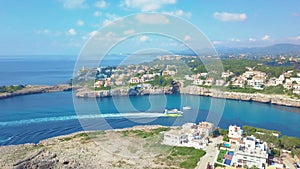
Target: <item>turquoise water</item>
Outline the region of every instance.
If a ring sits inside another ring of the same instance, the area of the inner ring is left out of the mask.
[[[231,144],[227,143],[222,144],[226,147],[230,147],[230,145]]]
[[[72,98],[72,92],[59,92],[57,93],[50,93],[22,96],[0,100],[0,105],[1,109],[0,116],[0,144],[2,145],[26,143],[31,142],[35,143],[43,139],[51,137],[70,133],[83,130],[82,125],[88,130],[101,129],[120,128],[129,127],[137,125],[145,125],[158,124],[165,125],[182,124],[186,122],[198,122],[206,120],[210,106],[211,98],[207,97],[186,95],[148,96],[122,97],[106,98],[96,99],[96,106],[100,109],[101,113],[96,109],[93,108],[95,101],[94,99],[83,99],[75,98],[74,103]],[[248,125],[281,131],[283,134],[300,137],[300,118],[299,109],[295,108],[252,102],[230,100],[226,100],[224,111],[219,126],[226,129],[230,124],[243,125]],[[184,116],[177,118],[166,118],[159,115],[166,106],[168,109],[179,108],[182,100],[193,108],[184,112]],[[79,104],[84,111],[77,115],[73,103]],[[200,105],[200,108],[195,109],[195,105]]]
[[[137,125],[149,125],[153,124],[170,125],[180,125],[186,122],[198,122],[206,120],[209,115],[213,117],[213,113],[208,114],[210,110],[214,110],[217,105],[211,105],[211,98],[199,96],[174,95],[162,96],[151,96],[125,97],[103,98],[95,100],[91,99],[86,99],[72,98],[72,92],[59,92],[57,93],[49,93],[21,96],[0,100],[0,145],[18,144],[25,143],[36,143],[41,140],[51,137],[84,130],[120,128],[129,127]],[[41,84],[52,85],[65,82],[71,78],[75,61],[75,57],[65,56],[0,56],[0,85],[23,84]],[[281,131],[283,134],[300,137],[300,109],[253,102],[226,100],[226,102],[220,123],[217,124],[223,128],[227,128],[230,124],[243,125],[248,125]],[[192,106],[191,110],[184,111],[184,117],[172,118],[161,117],[160,114],[166,108],[171,109],[175,108],[179,109],[183,106]],[[116,59],[112,60],[107,60],[105,64],[110,65],[117,63]],[[75,112],[74,103],[79,108]]]

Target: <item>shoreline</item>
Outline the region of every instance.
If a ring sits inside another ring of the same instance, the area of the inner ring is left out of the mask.
[[[183,94],[199,96],[205,96],[215,98],[235,100],[246,101],[251,101],[256,102],[276,105],[283,106],[300,108],[300,99],[291,98],[285,95],[254,93],[228,92],[221,91],[214,89],[206,88],[197,86],[189,86],[185,87],[180,87],[179,92],[177,93]],[[76,89],[76,97],[81,98],[98,98],[120,96],[128,96],[128,89],[123,88],[123,89],[104,90],[94,91],[84,88],[75,87],[68,84],[57,84],[59,85],[51,86],[29,85],[25,86],[25,88],[12,93],[0,93],[0,100],[13,97],[25,95],[47,93],[53,92],[57,92],[70,91]],[[159,88],[148,90],[141,91],[137,94],[133,94],[133,96],[151,95],[168,94],[175,94],[172,91],[172,87],[167,87],[163,88]]]
[[[251,93],[229,92],[225,92],[214,89],[212,89],[196,86],[189,86],[184,88],[180,88],[179,93],[182,94],[201,96],[205,96],[214,98],[227,99],[245,101],[252,101],[262,103],[284,106],[300,108],[300,99],[291,98],[285,95],[268,94],[256,93]],[[76,97],[81,98],[98,98],[118,96],[128,96],[128,89],[123,89],[105,90],[93,91],[84,89],[80,89],[76,91]],[[135,96],[146,95],[150,95],[169,94],[173,94],[170,88],[164,89],[159,88],[157,89],[149,90],[140,93]]]
[[[57,84],[59,85],[51,86],[33,85],[26,85],[25,88],[16,91],[11,93],[6,92],[4,93],[0,93],[0,100],[3,99],[19,96],[26,95],[35,94],[46,93],[55,92],[66,91],[70,91],[74,89],[74,87],[68,84]]]

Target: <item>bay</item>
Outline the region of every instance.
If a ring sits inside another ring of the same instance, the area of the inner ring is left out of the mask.
[[[44,139],[56,136],[72,133],[77,131],[101,129],[110,129],[130,127],[138,125],[154,125],[158,124],[167,126],[178,125],[188,122],[193,122],[198,123],[207,119],[211,105],[211,98],[202,96],[186,95],[175,94],[171,95],[158,95],[142,96],[120,97],[112,97],[93,99],[73,98],[73,92],[59,92],[55,93],[50,93],[21,96],[0,100],[0,105],[1,109],[0,116],[0,145],[4,145],[28,143],[36,143]],[[243,125],[247,125],[280,131],[284,134],[287,135],[300,137],[300,119],[299,108],[295,108],[254,102],[231,100],[226,100],[223,114],[218,127],[227,128],[230,124]],[[184,112],[183,117],[173,118],[157,116],[148,116],[152,114],[155,115],[162,112],[164,108],[172,109],[176,108],[180,109],[183,104],[191,105],[192,109]],[[84,112],[74,108],[74,104],[83,108]],[[92,108],[96,105],[97,109]]]

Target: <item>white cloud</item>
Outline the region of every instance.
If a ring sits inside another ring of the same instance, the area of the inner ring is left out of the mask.
[[[290,40],[296,41],[300,40],[300,36],[295,36],[297,37],[292,37],[288,39]]]
[[[112,37],[116,34],[112,32],[111,32],[107,32],[105,35],[105,37]]]
[[[105,0],[102,0],[95,2],[94,6],[98,8],[104,8],[108,5],[107,4]]]
[[[261,40],[266,41],[270,40],[270,36],[268,35],[264,35],[261,39]]]
[[[169,22],[169,21],[164,15],[156,14],[139,14],[135,17],[139,22],[143,23],[152,24],[168,24]]]
[[[92,14],[96,17],[98,17],[102,15],[102,13],[100,11],[96,11]]]
[[[231,38],[230,41],[235,42],[240,42],[240,39],[236,38]]]
[[[192,39],[191,36],[187,35],[184,37],[184,41],[190,41]]]
[[[91,32],[90,31],[89,36],[93,36],[97,34],[98,32],[99,31],[95,31],[95,30]]]
[[[255,42],[257,40],[254,38],[249,38],[248,40],[251,42]]]
[[[103,21],[103,26],[113,23],[114,21],[120,18],[120,17],[114,14],[107,13],[106,16],[108,18]]]
[[[84,21],[80,20],[79,20],[75,23],[79,26],[83,26],[84,25]]]
[[[148,40],[149,39],[148,36],[143,35],[143,37],[142,35],[139,39],[140,42],[144,42]]]
[[[45,34],[50,34],[50,30],[48,29],[41,29],[43,30],[38,30],[34,32],[37,34],[42,34],[47,35]]]
[[[71,35],[76,35],[78,33],[75,31],[76,30],[72,28],[68,30],[68,34]]]
[[[213,41],[212,44],[215,45],[220,45],[224,42],[218,41]]]
[[[126,30],[122,33],[125,35],[133,34],[135,31],[132,29],[128,29],[130,30]]]
[[[123,6],[127,8],[136,8],[144,12],[149,11],[155,11],[162,8],[164,5],[168,5],[175,4],[176,2],[176,0],[125,0],[121,2],[121,6]]]
[[[215,12],[213,15],[215,19],[225,22],[243,21],[245,21],[247,19],[247,15],[244,13],[230,13],[226,12],[218,13],[220,12]]]
[[[164,12],[166,14],[172,15],[180,17],[185,17],[189,18],[193,15],[189,12],[186,12],[182,10],[178,10],[174,11]]]
[[[105,19],[103,22],[103,26],[109,25],[109,24],[113,23],[113,21],[108,19]]]
[[[71,9],[80,8],[87,8],[88,6],[85,1],[86,0],[61,0],[59,1],[63,3],[63,7]]]
[[[47,29],[40,29],[42,30],[38,30],[34,31],[35,34],[42,35],[57,36],[59,36],[63,33],[60,31],[55,31]]]

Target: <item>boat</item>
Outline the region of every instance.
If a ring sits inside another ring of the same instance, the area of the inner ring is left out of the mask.
[[[183,106],[182,109],[185,110],[190,110],[192,108],[189,106]]]
[[[165,115],[163,116],[170,117],[179,117],[183,115],[183,112],[178,110],[179,109],[173,109],[171,110],[165,109],[163,113]]]

